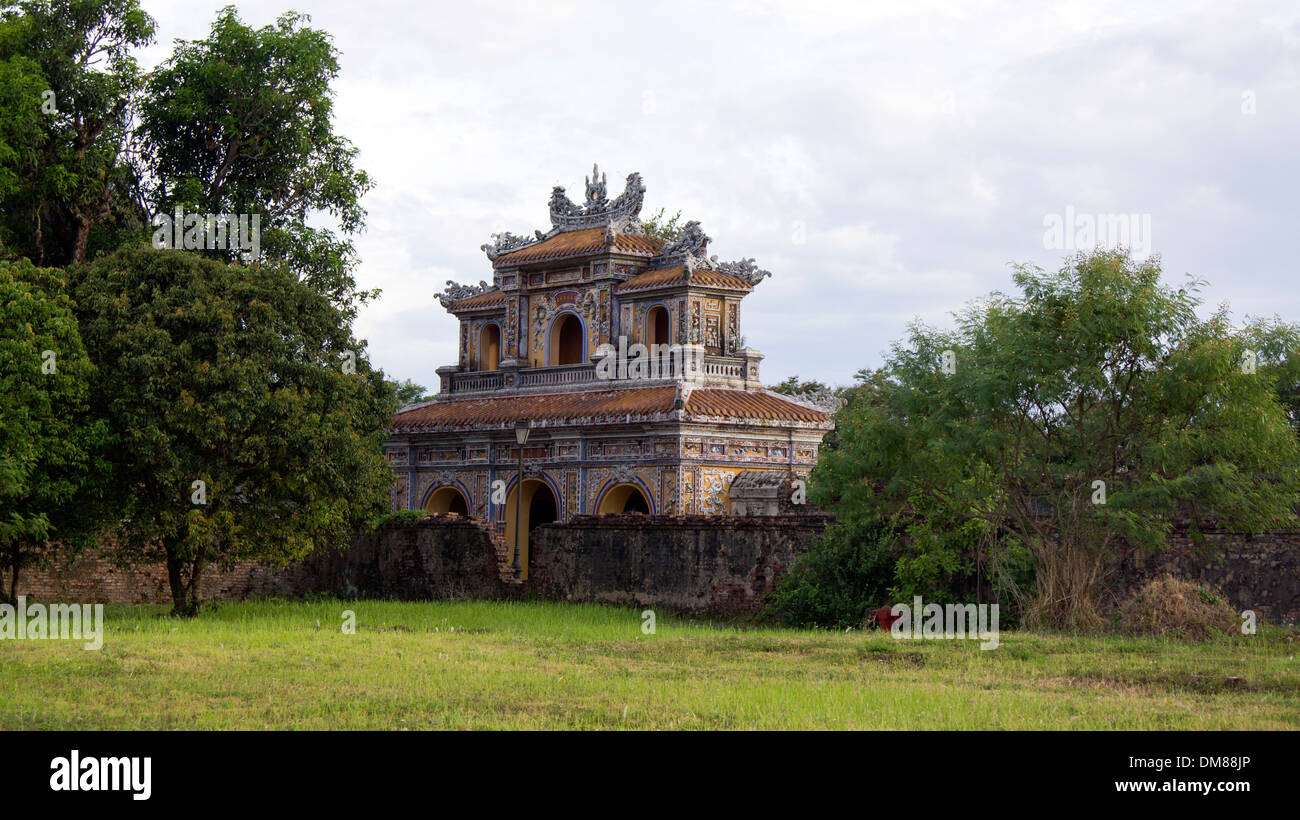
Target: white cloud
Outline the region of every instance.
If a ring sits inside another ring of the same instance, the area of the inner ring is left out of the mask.
[[[1291,265],[1300,124],[1300,69],[1294,59],[1300,16],[1285,2],[1054,2],[1035,4],[915,2],[893,4],[758,0],[717,4],[560,2],[420,3],[297,0],[293,5],[334,37],[342,54],[336,106],[338,131],[352,139],[379,187],[367,198],[371,228],[358,240],[360,284],[386,290],[357,322],[375,361],[391,374],[433,384],[435,367],[455,362],[456,325],[432,297],[449,278],[472,283],[492,276],[479,247],[492,231],[544,229],[551,185],[578,191],[594,159],[617,190],[632,169],[646,176],[648,211],[662,206],[700,220],[722,258],[753,257],[776,274],[745,299],[743,334],[764,353],[767,381],[794,373],[843,383],[879,356],[915,316],[939,323],[970,297],[1010,286],[1008,262],[1028,260],[1055,267],[1063,254],[1042,249],[1042,218],[1048,212],[1149,213],[1170,282],[1189,272],[1211,279],[1207,300],[1300,319],[1300,299]],[[144,62],[165,58],[174,37],[202,37],[222,4],[144,0],[159,22],[160,41]],[[246,23],[270,24],[277,9],[238,2]],[[1242,115],[1240,96],[1248,88],[1257,94],[1257,114]],[[805,226],[807,243],[794,242],[795,223]]]

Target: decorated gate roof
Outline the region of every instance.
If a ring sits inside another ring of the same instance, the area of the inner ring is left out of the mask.
[[[392,432],[433,432],[446,430],[491,429],[509,426],[521,419],[543,424],[618,424],[670,419],[673,410],[681,410],[681,421],[791,423],[819,426],[829,424],[828,413],[795,402],[773,393],[701,388],[687,391],[683,407],[677,407],[679,391],[673,384],[655,387],[440,400],[419,405],[396,414]]]

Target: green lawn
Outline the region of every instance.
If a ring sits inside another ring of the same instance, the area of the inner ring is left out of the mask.
[[[998,649],[982,652],[974,641],[897,641],[884,632],[835,633],[732,627],[659,616],[656,635],[643,635],[639,610],[558,603],[318,601],[273,601],[211,604],[198,619],[175,621],[159,606],[108,606],[104,647],[88,652],[77,642],[0,640],[0,729],[533,729],[832,729],[1300,729],[1300,634],[1267,626],[1260,634],[1200,644],[1111,637],[1081,638],[1005,632]],[[342,634],[342,612],[356,611],[356,634]]]

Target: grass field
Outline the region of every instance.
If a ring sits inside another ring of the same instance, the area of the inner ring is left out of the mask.
[[[1203,644],[1111,637],[1087,638],[1004,632],[998,649],[982,652],[974,641],[897,641],[884,632],[835,633],[732,627],[659,616],[656,635],[643,635],[638,610],[558,603],[317,601],[273,601],[210,604],[199,618],[183,621],[167,617],[165,606],[109,606],[103,649],[86,652],[78,642],[0,640],[0,729],[1048,729],[1300,729],[1300,634],[1279,628]],[[356,634],[342,633],[343,610],[356,611]]]

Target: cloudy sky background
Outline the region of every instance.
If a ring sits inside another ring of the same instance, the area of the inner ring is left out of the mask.
[[[353,141],[378,187],[365,198],[369,227],[357,240],[359,286],[385,291],[357,320],[373,361],[392,376],[436,386],[435,368],[456,361],[456,323],[433,299],[446,281],[491,281],[491,267],[479,248],[494,231],[548,229],[547,200],[555,183],[581,201],[583,178],[598,161],[614,196],[629,171],[641,171],[647,185],[645,216],[663,207],[701,221],[720,259],[752,257],[775,274],[746,298],[741,313],[746,342],[765,353],[764,380],[770,384],[792,374],[843,385],[859,368],[875,366],[913,318],[947,324],[951,310],[990,290],[1009,289],[1013,261],[1058,268],[1069,250],[1044,247],[1044,218],[1065,213],[1150,215],[1152,251],[1161,255],[1169,283],[1205,277],[1209,306],[1227,301],[1236,316],[1277,314],[1300,321],[1300,286],[1295,257],[1300,148],[1300,5],[1284,2],[875,3],[813,2],[646,3],[266,0],[236,4],[245,23],[265,26],[287,8],[310,14],[341,50],[335,129]],[[159,25],[159,41],[141,56],[146,66],[167,58],[174,38],[204,38],[222,2],[142,0]]]

